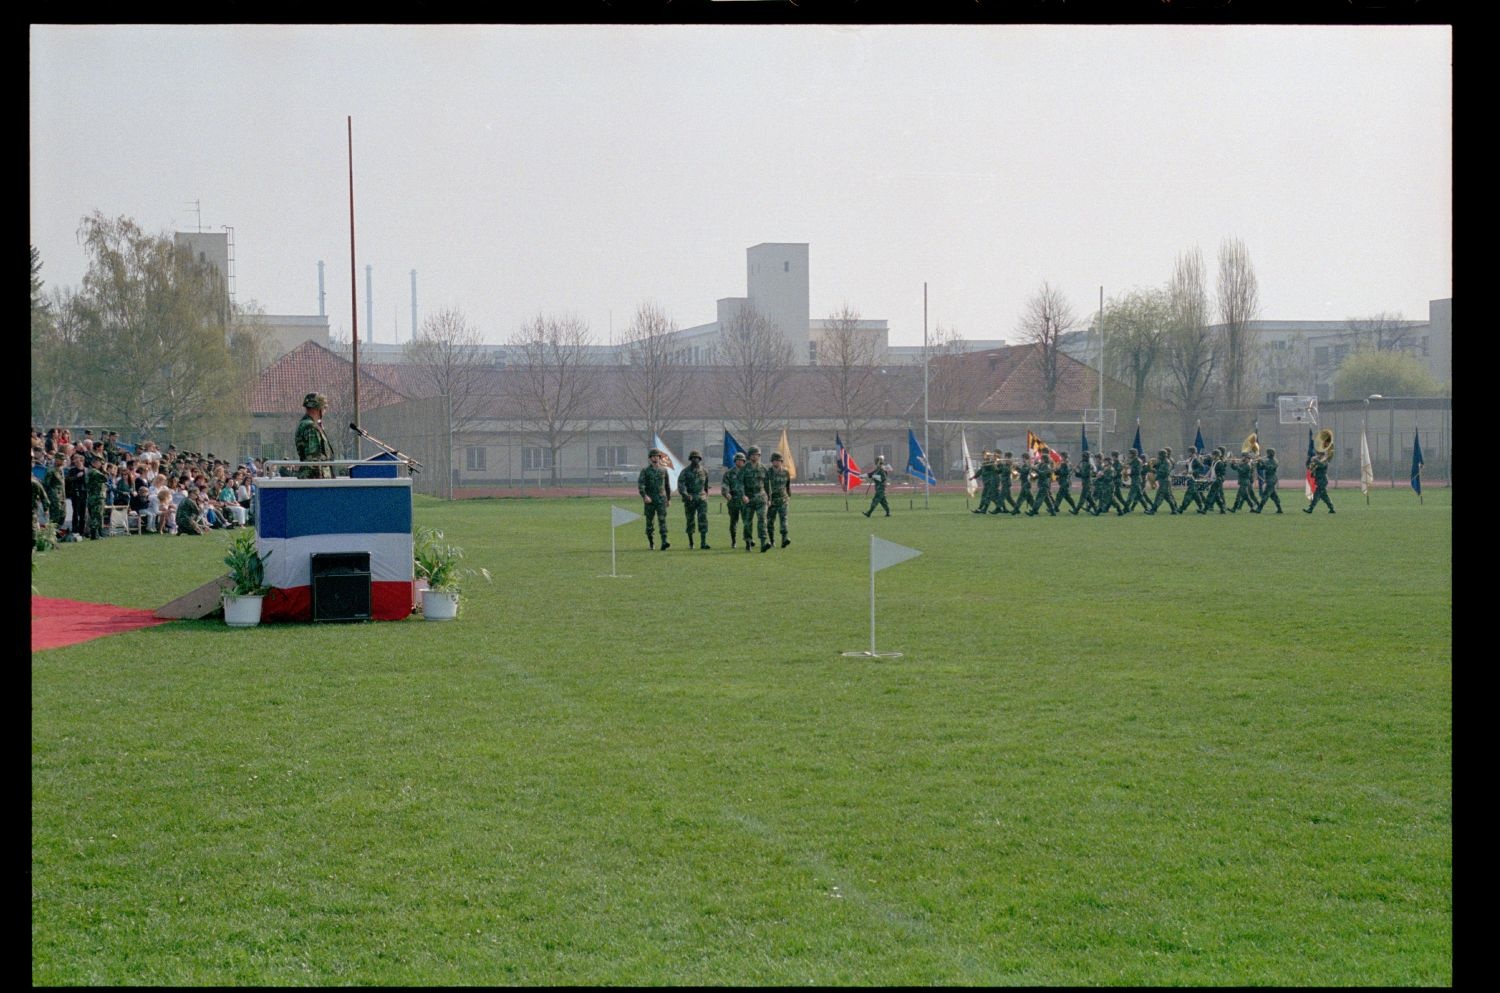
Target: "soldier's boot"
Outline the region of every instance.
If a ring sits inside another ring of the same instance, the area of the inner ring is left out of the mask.
[[[688,544],[690,548],[694,548],[694,538],[693,534],[690,530],[687,535]]]
[[[654,550],[655,548],[654,535],[649,533],[647,534],[648,541],[648,550]]]
[[[781,548],[784,548],[790,545],[790,541],[788,537],[783,533],[780,545]]]
[[[863,512],[863,516],[870,517],[872,512],[873,508],[870,510],[865,511],[867,512]]]
[[[770,549],[772,546],[770,542],[763,540],[760,546],[760,551],[763,553]]]
[[[666,551],[670,546],[670,545],[666,538],[665,534],[663,534],[663,539],[661,545],[661,550]]]
[[[702,550],[709,550],[710,547],[707,541],[707,530],[701,530],[699,538],[699,548]]]

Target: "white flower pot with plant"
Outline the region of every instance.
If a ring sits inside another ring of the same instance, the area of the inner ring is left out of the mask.
[[[461,547],[447,543],[443,531],[431,528],[421,528],[415,532],[413,542],[415,575],[427,582],[428,588],[423,591],[423,615],[426,620],[452,620],[458,613],[461,580],[468,576],[480,576],[487,582],[491,581],[491,575],[487,569],[474,569],[460,565],[464,554]]]
[[[222,595],[226,625],[239,627],[256,626],[260,621],[264,595],[270,590],[265,581],[264,561],[273,553],[268,552],[263,556],[258,552],[254,531],[241,530],[232,541],[224,561],[230,568],[229,576],[232,586]]]

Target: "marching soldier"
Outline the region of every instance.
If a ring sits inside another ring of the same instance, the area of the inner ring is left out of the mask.
[[[667,526],[667,513],[670,501],[670,477],[667,470],[660,464],[664,454],[653,447],[648,453],[649,465],[643,468],[638,475],[638,491],[643,501],[646,533],[649,549],[654,549],[653,523],[659,524],[662,539],[661,550],[669,549]]]
[[[1005,451],[1003,459],[998,460],[997,472],[1000,489],[1000,496],[997,502],[997,510],[992,513],[1006,513],[1008,504],[1010,512],[1016,511],[1018,506],[1011,492],[1014,479],[1018,470],[1014,463],[1012,452]]]
[[[1071,512],[1075,515],[1083,511],[1092,512],[1094,505],[1094,479],[1097,471],[1091,455],[1086,451],[1081,457],[1077,470],[1077,474],[1080,480],[1079,502]]]
[[[1018,515],[1022,512],[1022,505],[1029,507],[1034,503],[1034,484],[1033,475],[1035,471],[1035,466],[1028,458],[1024,457],[1019,467],[1019,479],[1020,483],[1019,492],[1014,503],[1014,508],[1011,512],[1013,516]]]
[[[1037,516],[1040,507],[1045,505],[1050,516],[1056,516],[1056,506],[1052,498],[1050,484],[1053,472],[1049,449],[1043,445],[1038,451],[1038,459],[1035,466],[1035,491],[1027,516]]]
[[[733,466],[724,471],[721,482],[721,495],[726,501],[727,505],[732,548],[737,546],[737,526],[741,519],[745,494],[740,475],[747,459],[744,451],[737,451],[733,458]],[[748,525],[745,532],[746,544],[748,548],[750,538]]]
[[[1186,460],[1186,480],[1184,486],[1184,493],[1179,512],[1185,514],[1190,505],[1198,507],[1201,511],[1204,507],[1203,498],[1199,483],[1199,474],[1203,465],[1202,460],[1194,447],[1190,446]]]
[[[709,487],[708,475],[701,465],[702,457],[700,452],[694,450],[689,453],[689,466],[683,469],[678,478],[678,491],[683,500],[686,519],[686,528],[689,547],[694,546],[693,533],[695,515],[702,549],[706,550],[710,547],[707,542],[708,524],[706,495]]]
[[[1276,514],[1283,513],[1277,489],[1278,477],[1278,465],[1275,455],[1275,449],[1267,447],[1265,456],[1258,460],[1257,466],[1264,474],[1264,479],[1260,502],[1255,511],[1261,512],[1268,501],[1274,502],[1277,508]]]
[[[1171,514],[1175,515],[1180,513],[1171,488],[1172,463],[1170,449],[1159,450],[1158,456],[1151,469],[1157,481],[1157,492],[1154,502],[1147,512],[1154,515],[1164,500],[1168,504]]]
[[[1223,450],[1216,448],[1211,454],[1210,472],[1211,474],[1206,495],[1199,513],[1206,513],[1217,505],[1221,514],[1226,513],[1226,506],[1223,494],[1223,486],[1228,470],[1223,454]]]
[[[981,498],[977,509],[971,512],[978,514],[987,514],[987,508],[993,504],[998,505],[999,500],[998,481],[998,472],[995,462],[995,453],[986,449],[983,454],[980,469],[970,477],[981,480],[982,486]]]
[[[1127,462],[1127,467],[1130,477],[1128,492],[1124,505],[1127,513],[1138,505],[1144,511],[1148,511],[1149,507],[1145,497],[1145,488],[1146,466],[1137,450],[1133,448],[1128,451]]]
[[[769,499],[769,521],[767,525],[768,534],[773,537],[778,520],[781,540],[780,547],[785,548],[790,544],[787,526],[791,480],[789,472],[783,466],[783,455],[779,452],[774,452],[771,457],[771,464],[767,478],[767,488]]]
[[[1061,461],[1056,468],[1055,474],[1057,479],[1058,488],[1053,500],[1053,508],[1059,511],[1064,500],[1071,506],[1071,513],[1077,515],[1079,507],[1070,491],[1073,469],[1067,452],[1062,452]]]
[[[751,529],[752,521],[756,526],[756,533],[762,553],[772,546],[767,538],[766,507],[768,467],[760,463],[760,448],[752,445],[748,450],[748,461],[739,474],[743,490],[743,508],[742,527],[745,539],[745,551],[751,551]]]
[[[890,516],[891,512],[885,493],[888,477],[888,470],[886,466],[884,456],[877,456],[875,466],[866,476],[867,481],[874,485],[874,493],[870,507],[864,512],[864,516],[870,517],[877,506],[883,507],[886,516]]]
[[[304,397],[304,415],[296,427],[295,441],[299,462],[331,461],[333,457],[332,448],[322,426],[323,413],[327,405],[326,398],[321,393],[311,392]],[[301,466],[298,471],[298,478],[306,479],[321,478],[332,478],[333,474],[331,467],[321,466]]]
[[[1237,512],[1242,505],[1248,505],[1252,513],[1259,513],[1257,498],[1254,491],[1254,480],[1255,460],[1247,455],[1233,461],[1237,479],[1237,492],[1235,501],[1230,509],[1231,513]]]
[[[1336,513],[1327,493],[1328,458],[1324,456],[1316,456],[1308,461],[1308,467],[1313,472],[1314,484],[1314,494],[1307,508],[1303,508],[1305,513],[1311,514],[1320,500],[1327,506],[1329,513]]]

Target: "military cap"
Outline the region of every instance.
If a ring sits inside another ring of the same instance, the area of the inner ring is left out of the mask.
[[[309,392],[304,398],[303,406],[306,408],[325,409],[327,405],[326,397],[320,393],[314,392]]]
[[[1267,448],[1266,451],[1269,456],[1275,456],[1275,448]]]
[[[780,461],[784,458],[780,452],[774,452],[771,456],[771,461]]]
[[[753,445],[747,450],[747,454],[752,455],[758,455],[761,451],[759,447]]]
[[[695,450],[689,452],[689,456],[688,456],[690,460],[701,460],[702,456],[700,452]]]
[[[742,461],[746,459],[746,455],[744,451],[737,451],[733,457],[734,461]]]
[[[660,449],[652,448],[648,452],[648,458],[662,456],[663,454]]]

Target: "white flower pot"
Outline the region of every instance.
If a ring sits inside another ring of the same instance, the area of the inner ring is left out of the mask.
[[[228,626],[241,627],[257,626],[261,620],[263,596],[257,595],[237,595],[225,593],[223,599],[225,621]]]
[[[457,616],[459,593],[451,591],[440,591],[429,589],[422,591],[423,601],[423,613],[425,620],[453,620]]]

